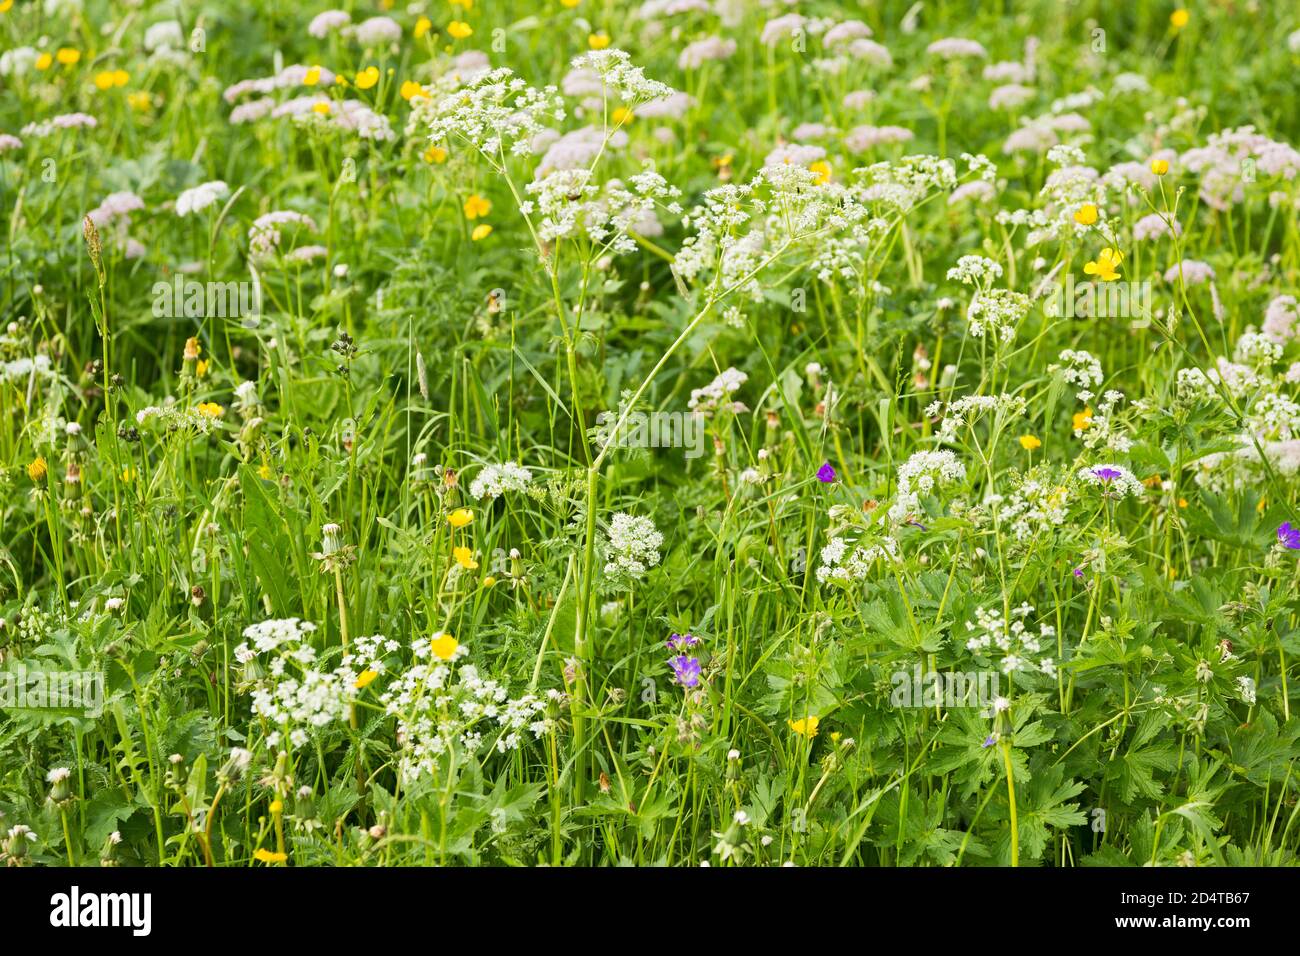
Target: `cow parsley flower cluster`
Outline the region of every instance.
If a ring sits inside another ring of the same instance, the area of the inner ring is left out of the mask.
[[[507,462],[500,464],[491,464],[484,467],[470,484],[470,495],[475,499],[493,501],[506,492],[521,492],[526,490],[532,480],[532,474],[529,470],[514,462]]]
[[[1084,350],[1065,349],[1058,354],[1058,362],[1048,366],[1048,371],[1056,374],[1066,383],[1078,389],[1076,396],[1080,401],[1087,402],[1096,396],[1094,390],[1105,380],[1101,364],[1091,353]]]
[[[446,756],[455,753],[483,759],[487,754],[514,751],[523,743],[526,731],[539,738],[552,727],[542,716],[547,703],[531,693],[512,699],[506,686],[494,679],[484,679],[474,665],[457,663],[468,655],[468,649],[441,635],[433,639],[419,638],[414,645],[416,661],[394,677],[378,699],[386,714],[396,718],[396,738],[398,742],[398,771],[406,783],[437,774]],[[451,647],[441,647],[442,641],[450,641]]]
[[[957,442],[961,428],[972,428],[981,418],[992,416],[994,420],[993,427],[1000,430],[1010,419],[1024,415],[1027,405],[1023,397],[1005,394],[993,395],[976,395],[960,398],[945,405],[941,402],[933,402],[924,410],[927,417],[934,418],[942,412],[944,416],[937,437],[940,444],[952,444]]]
[[[242,632],[246,640],[235,648],[234,658],[244,668],[240,689],[251,694],[253,714],[267,722],[272,729],[267,733],[266,744],[273,749],[303,747],[310,741],[310,732],[346,718],[354,693],[357,676],[349,666],[342,666],[334,671],[317,668],[318,651],[310,643],[316,625],[296,619],[273,619],[249,626]]]
[[[902,522],[921,511],[921,496],[930,495],[939,489],[963,482],[966,477],[965,467],[952,451],[945,449],[914,452],[897,470],[897,490],[894,502],[889,509],[889,518],[896,522]]]
[[[744,410],[744,406],[737,402],[731,401],[730,397],[742,387],[749,377],[732,366],[717,375],[708,385],[698,389],[692,389],[688,403],[688,409],[707,414],[724,407],[729,407],[736,411]]]
[[[871,570],[879,562],[891,562],[899,560],[898,541],[891,534],[869,531],[857,536],[843,532],[831,535],[820,552],[821,563],[815,572],[819,583],[851,584],[867,579]]]
[[[673,88],[664,83],[647,78],[641,68],[632,64],[630,55],[624,50],[610,49],[590,51],[575,58],[572,62],[573,69],[590,71],[601,80],[604,87],[615,94],[626,104],[630,106],[643,102],[665,98],[676,92]]]
[[[533,139],[544,131],[544,121],[563,121],[566,112],[554,86],[540,90],[534,89],[507,67],[479,73],[462,86],[454,77],[441,80],[434,95],[413,100],[411,125],[423,125],[435,146],[450,141],[460,141],[480,152],[489,163],[500,169],[507,153],[524,156],[531,152]]]
[[[663,537],[650,518],[621,512],[611,516],[604,551],[605,560],[604,573],[607,584],[614,589],[625,588],[643,578],[648,569],[659,564]]]
[[[1027,602],[1011,610],[1009,618],[998,607],[977,609],[975,621],[966,621],[966,631],[970,636],[964,646],[980,661],[994,661],[1001,672],[1009,676],[1016,674],[1042,674],[1053,678],[1056,674],[1056,662],[1052,656],[1043,654],[1044,644],[1056,636],[1056,628],[1042,623],[1035,632],[1024,622],[1035,610]]]
[[[182,192],[177,198],[175,204],[175,210],[178,216],[184,217],[194,213],[202,212],[212,206],[221,199],[229,195],[230,189],[224,181],[209,181]]]

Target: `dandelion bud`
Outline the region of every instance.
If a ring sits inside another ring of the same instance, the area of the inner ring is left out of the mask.
[[[779,428],[780,423],[779,414],[775,411],[768,411],[766,415],[766,425],[769,431],[774,431]]]
[[[28,844],[37,840],[36,835],[29,827],[20,824],[13,827],[7,832],[4,847],[5,853],[11,860],[22,860],[28,852]]]
[[[201,353],[201,345],[197,337],[189,337],[184,344],[183,360],[188,363],[197,361]]]
[[[232,748],[230,757],[218,772],[218,781],[232,783],[238,780],[248,768],[251,763],[252,755],[249,750],[241,748]]]
[[[375,840],[380,840],[385,836],[387,831],[386,826],[379,824],[375,824],[369,828],[367,832],[370,837]]]
[[[46,779],[51,785],[49,800],[56,803],[61,803],[69,799],[71,795],[69,780],[71,771],[65,767],[50,769]]]
[[[206,598],[206,593],[204,589],[201,585],[194,585],[191,590],[190,600],[193,606],[197,608],[203,605]]]
[[[338,551],[342,547],[341,536],[341,528],[338,524],[332,523],[322,526],[322,551],[324,555],[330,555]]]

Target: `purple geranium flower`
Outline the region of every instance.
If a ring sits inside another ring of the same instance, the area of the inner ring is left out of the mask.
[[[667,648],[671,651],[680,652],[699,643],[699,638],[689,634],[682,635],[673,633],[666,643]]]
[[[1084,577],[1084,571],[1082,567],[1075,567],[1072,572],[1075,577],[1081,579]]]
[[[993,746],[996,742],[996,737],[993,733],[987,736],[982,745],[982,748],[987,748]]]
[[[690,657],[683,654],[670,659],[669,664],[674,674],[675,682],[686,688],[694,688],[700,683],[701,666],[698,658]]]
[[[828,460],[819,468],[816,474],[817,479],[823,483],[832,483],[836,478],[836,471]]]
[[[1094,468],[1092,474],[1102,482],[1108,482],[1120,477],[1122,473],[1114,468],[1106,467]]]
[[[1286,548],[1292,550],[1300,550],[1300,528],[1293,527],[1290,522],[1284,522],[1279,527],[1277,531],[1277,536],[1280,543]]]

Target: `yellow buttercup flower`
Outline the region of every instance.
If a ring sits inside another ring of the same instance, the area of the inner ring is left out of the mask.
[[[147,110],[152,104],[152,97],[148,92],[142,91],[135,91],[128,94],[127,99],[128,103],[132,109],[139,111]]]
[[[44,478],[48,471],[48,467],[46,459],[41,456],[37,456],[33,461],[28,464],[26,469],[29,479],[34,482],[38,482]]]
[[[461,508],[453,511],[448,517],[448,523],[455,528],[462,528],[470,524],[473,519],[473,512],[465,508]]]
[[[473,29],[466,23],[462,21],[453,21],[447,26],[447,31],[449,35],[456,39],[463,39],[467,38],[473,34]]]
[[[438,632],[433,637],[431,641],[431,650],[434,655],[444,661],[452,659],[459,647],[458,642],[449,634]]]
[[[479,241],[488,237],[491,233],[493,228],[491,225],[484,223],[475,227],[471,234],[472,241]]]
[[[830,183],[832,172],[830,165],[825,160],[820,160],[809,165],[809,170],[817,174],[817,182],[820,184]]]
[[[459,6],[468,11],[473,8],[473,0],[450,0],[451,5],[455,6]]]
[[[1082,225],[1092,225],[1098,220],[1098,210],[1095,204],[1084,204],[1076,210],[1073,217],[1076,222]]]
[[[572,9],[579,5],[582,0],[561,0],[561,3],[564,7]]]
[[[368,669],[360,674],[354,683],[355,689],[363,689],[375,680],[379,676],[377,671]]]
[[[103,71],[96,74],[93,79],[94,84],[98,90],[104,91],[113,87],[113,75],[112,71]]]
[[[493,576],[486,576],[483,581],[483,585],[486,587],[490,587],[495,584],[497,579]]]
[[[210,364],[208,360],[198,360],[195,365],[195,371],[196,377],[203,377],[206,373]]]
[[[418,18],[413,30],[413,34],[416,39],[421,39],[427,34],[432,27],[432,22],[428,17],[422,16]]]
[[[464,216],[468,219],[473,220],[484,217],[490,213],[492,206],[491,201],[476,193],[470,195],[465,201],[463,205]]]
[[[136,475],[136,471],[128,466],[123,468],[123,470],[120,476],[121,481],[128,483],[134,480]]]
[[[427,96],[427,93],[422,85],[413,81],[404,81],[400,88],[400,94],[405,100],[409,101],[416,97]]]
[[[1074,413],[1073,417],[1073,429],[1076,431],[1083,431],[1090,427],[1092,423],[1093,413],[1091,407],[1086,407],[1083,412]]]
[[[1031,434],[1024,434],[1019,437],[1019,443],[1024,450],[1029,451],[1037,450],[1042,444],[1041,440]]]
[[[310,86],[315,86],[320,82],[321,70],[321,66],[312,66],[305,74],[303,80],[303,85]]]
[[[46,52],[39,55],[36,60],[34,65],[37,70],[42,71],[49,69],[53,62],[53,57],[50,53]]]
[[[445,162],[448,156],[448,152],[445,148],[437,146],[431,146],[424,152],[423,157],[426,162],[437,164]]]
[[[272,814],[278,815],[283,812],[283,802],[278,798],[270,802],[269,809]]]
[[[362,90],[367,90],[375,86],[378,82],[380,78],[380,72],[376,66],[370,66],[358,73],[355,79],[355,85]]]
[[[224,409],[218,404],[210,402],[198,404],[197,411],[202,415],[212,418],[221,418],[224,414]]]
[[[473,570],[479,567],[478,562],[473,559],[473,553],[470,548],[462,546],[453,547],[453,556],[458,565],[467,570]]]
[[[1151,172],[1158,176],[1163,176],[1169,171],[1169,162],[1164,159],[1153,159],[1150,165]]]
[[[320,115],[328,115],[331,111],[331,104],[323,101],[313,104],[312,111]]]
[[[1184,8],[1174,10],[1170,17],[1170,23],[1176,29],[1182,29],[1190,22],[1190,14],[1188,10]]]
[[[591,49],[596,50],[602,50],[606,48],[610,45],[611,39],[608,34],[602,32],[588,35],[588,44]]]
[[[1085,264],[1084,273],[1096,276],[1103,281],[1116,281],[1119,277],[1118,268],[1123,258],[1122,252],[1106,247],[1101,252],[1096,260]]]
[[[261,862],[279,864],[287,861],[287,854],[276,852],[261,848],[254,852],[254,858]]]
[[[65,47],[59,49],[56,54],[56,58],[59,63],[66,66],[74,65],[80,61],[81,57],[81,52],[75,49]]]
[[[12,8],[14,0],[0,0],[0,13],[6,13]]]
[[[817,736],[820,719],[816,716],[810,716],[797,720],[789,720],[788,723],[791,730],[795,733],[805,737],[811,741]]]

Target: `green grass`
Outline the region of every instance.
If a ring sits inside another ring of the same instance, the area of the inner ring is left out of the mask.
[[[317,5],[178,3],[128,10],[87,2],[12,5],[1,17],[0,144],[0,855],[17,865],[1295,865],[1300,844],[1297,547],[1300,447],[1297,190],[1294,20],[1283,5],[1173,5],[937,4],[801,4],[802,30],[764,26],[793,7],[659,11],[624,2],[474,4],[350,10],[352,22],[392,15],[400,39],[308,33]],[[1121,316],[1054,311],[1049,290],[1107,275],[1139,297]],[[40,670],[102,678],[103,700],[34,700],[19,675]],[[528,99],[500,106],[466,51],[517,74]],[[261,303],[255,316],[208,302],[209,283],[239,283]],[[570,68],[603,32],[605,84]],[[725,59],[678,63],[688,45],[712,36]],[[29,130],[73,112],[94,117],[94,128]],[[659,110],[661,83],[691,97],[679,115]],[[943,37],[978,41],[982,55],[944,57]]]

